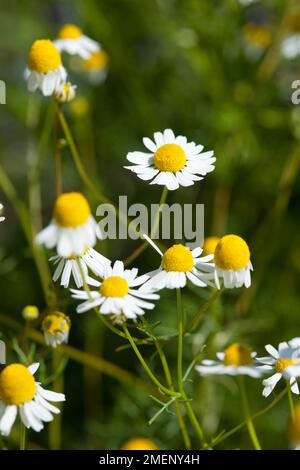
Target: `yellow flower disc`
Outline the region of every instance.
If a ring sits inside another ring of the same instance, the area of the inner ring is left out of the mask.
[[[128,294],[129,290],[129,288],[128,284],[126,280],[119,276],[110,276],[104,280],[100,287],[100,293],[105,297],[123,297]]]
[[[154,450],[158,450],[157,446],[154,443],[154,442],[149,439],[145,438],[132,438],[127,441],[122,445],[121,450],[150,450],[148,451]]]
[[[226,270],[238,270],[246,267],[250,260],[250,252],[247,243],[240,237],[236,235],[230,234],[232,235],[227,235],[221,238],[215,249],[214,256],[214,261],[217,267]]]
[[[251,352],[248,348],[244,347],[238,343],[233,343],[233,344],[226,349],[225,348],[224,355],[225,353],[224,360],[224,364],[227,366],[241,366],[250,364],[254,361],[253,360],[251,356]]]
[[[186,155],[182,147],[176,144],[164,144],[158,148],[154,155],[154,164],[156,168],[163,172],[176,172],[180,170],[185,166],[186,162]]]
[[[60,333],[64,333],[68,331],[69,331],[71,324],[70,318],[62,313],[60,312],[55,312],[46,316],[43,321],[42,326],[43,330],[48,333],[52,335],[55,335]]]
[[[162,266],[165,271],[187,272],[191,270],[194,266],[194,262],[192,254],[190,250],[186,247],[180,244],[176,244],[169,248],[163,255]]]
[[[292,365],[298,364],[300,360],[292,359],[281,358],[277,360],[275,366],[277,372],[282,373],[283,373],[286,368]]]
[[[212,236],[205,238],[203,246],[203,253],[205,256],[208,255],[214,254],[215,250],[216,247],[220,240],[220,237],[215,236]]]
[[[74,192],[69,193],[64,193],[59,196],[56,200],[54,209],[53,214],[54,219],[60,226],[65,227],[69,227],[74,228],[78,226],[83,225],[91,215],[91,211],[88,202],[84,196],[80,193]]]
[[[73,24],[66,24],[59,30],[58,35],[59,39],[76,39],[82,36],[83,34],[81,29],[75,25]]]
[[[59,52],[51,40],[45,39],[41,39],[34,42],[30,49],[28,57],[28,68],[33,71],[41,73],[47,73],[56,70],[62,64],[61,57]]]
[[[35,381],[33,376],[26,367],[20,364],[11,364],[4,368],[0,375],[0,397],[5,405],[21,405],[32,400],[36,392],[36,386]]]
[[[88,70],[101,70],[107,67],[108,63],[108,56],[106,52],[104,50],[100,49],[100,50],[95,52],[91,54],[89,58],[84,60],[83,63],[84,67]]]

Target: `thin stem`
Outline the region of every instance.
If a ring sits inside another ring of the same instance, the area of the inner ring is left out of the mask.
[[[167,359],[163,350],[158,340],[155,340],[155,345],[160,358],[165,375],[168,386],[170,390],[174,391],[174,387]],[[175,400],[174,405],[176,414],[179,425],[182,435],[186,450],[187,449],[191,449],[191,443],[186,427],[183,416],[182,416],[179,403]]]
[[[246,419],[246,423],[248,428],[249,435],[255,449],[256,450],[262,450],[256,433],[252,419],[250,413],[248,400],[246,392],[244,383],[243,376],[239,376],[239,383],[241,396],[245,414]]]
[[[166,186],[165,186],[162,192],[161,197],[159,202],[159,206],[154,219],[153,224],[150,235],[150,238],[153,238],[155,236],[157,229],[159,225],[161,214],[161,208],[162,206],[165,202],[167,198],[168,190]],[[136,248],[130,256],[126,258],[124,262],[125,266],[127,266],[132,263],[135,259],[143,253],[149,245],[147,241],[143,241],[143,242],[140,246]]]
[[[126,325],[123,325],[124,332],[129,342],[133,349],[141,364],[145,371],[153,382],[161,391],[170,396],[177,397],[181,397],[181,394],[170,390],[160,383],[159,381],[152,372],[146,363],[140,352],[133,339]]]
[[[20,425],[20,450],[25,450],[26,448],[26,430],[25,426],[22,421]]]
[[[184,332],[183,317],[182,305],[181,288],[176,289],[177,305],[177,314],[178,336],[177,364],[177,378],[179,391],[184,399],[188,415],[191,422],[196,432],[200,442],[200,446],[202,446],[204,437],[203,431],[196,417],[192,407],[190,403],[184,390],[183,383],[182,363],[183,351],[183,330]]]
[[[292,386],[288,385],[288,397],[290,412],[292,421],[296,420],[295,419],[295,412],[293,398],[292,394],[291,387]]]
[[[208,300],[202,305],[200,309],[194,316],[187,326],[185,330],[186,332],[190,332],[196,330],[200,322],[203,318],[204,314],[209,308],[220,296],[224,290],[224,286],[220,289],[216,290]]]
[[[56,196],[59,196],[62,192],[62,169],[61,154],[61,150],[59,141],[58,136],[58,115],[56,121],[55,119],[54,128],[55,152],[54,156],[55,176],[55,180]]]

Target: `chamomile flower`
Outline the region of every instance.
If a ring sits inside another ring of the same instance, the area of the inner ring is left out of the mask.
[[[200,181],[208,173],[214,170],[214,163],[216,159],[213,156],[214,152],[210,151],[201,153],[203,149],[203,145],[197,145],[193,142],[187,142],[187,138],[183,136],[179,136],[175,137],[174,133],[170,128],[163,131],[154,133],[154,141],[146,137],[143,140],[144,145],[151,153],[147,153],[138,151],[128,153],[127,158],[134,166],[124,166],[138,175],[140,179],[147,181],[151,180],[150,184],[164,185],[170,190],[175,190],[182,186],[189,186],[193,185],[195,181]]]
[[[154,304],[148,301],[159,299],[159,295],[155,294],[152,290],[140,289],[148,278],[148,275],[138,276],[138,268],[128,269],[124,269],[124,264],[120,261],[116,261],[113,266],[106,266],[102,282],[100,283],[99,290],[87,292],[86,291],[71,289],[72,297],[79,300],[85,301],[77,307],[77,312],[82,313],[94,308],[98,309],[100,314],[112,314],[123,318],[134,319],[145,313],[145,310],[150,310],[154,308]]]
[[[281,45],[281,50],[282,56],[286,58],[287,59],[294,59],[300,56],[300,33],[296,33],[291,35],[290,35],[284,39]]]
[[[99,282],[90,277],[88,273],[88,267],[96,276],[103,277],[105,265],[110,264],[110,260],[105,257],[92,248],[87,247],[81,255],[81,256],[72,255],[66,258],[57,255],[49,259],[57,266],[53,276],[53,281],[55,282],[61,277],[61,287],[68,288],[71,278],[73,278],[77,287],[80,288],[83,286],[83,281],[80,269],[78,263],[80,263],[84,276],[85,281],[90,285],[99,286]]]
[[[28,65],[25,71],[25,77],[27,81],[28,90],[33,92],[39,89],[42,91],[43,95],[48,96],[52,95],[62,82],[66,81],[67,74],[65,68],[63,67],[60,54],[53,42],[47,39],[41,39],[34,42],[30,49],[28,57]]]
[[[144,234],[144,238],[149,242],[160,255],[162,259],[160,267],[153,271],[148,273],[149,279],[143,288],[158,290],[165,288],[171,289],[184,287],[189,279],[195,285],[201,287],[205,287],[210,284],[209,279],[213,279],[215,267],[211,262],[213,255],[209,255],[201,258],[202,248],[198,247],[191,251],[189,248],[181,244],[176,244],[172,246],[163,253],[158,247],[148,236]]]
[[[263,391],[263,396],[267,397],[269,396],[280,379],[283,378],[290,382],[291,390],[294,394],[299,394],[299,388],[296,380],[300,375],[300,338],[295,338],[287,342],[281,342],[278,347],[278,350],[269,344],[265,346],[266,351],[270,354],[270,356],[257,358],[258,363],[264,364],[259,368],[265,372],[275,372],[272,376],[264,380],[263,381],[264,388]]]
[[[5,217],[1,215],[3,211],[4,207],[2,203],[0,203],[0,222],[3,222],[5,219]]]
[[[33,321],[39,318],[39,310],[37,306],[33,305],[28,305],[23,308],[22,313],[23,318],[27,321]]]
[[[141,437],[136,437],[128,440],[122,444],[121,449],[122,450],[126,450],[130,451],[137,450],[144,450],[149,451],[158,450],[158,448],[155,443],[151,440],[147,438]]]
[[[42,323],[42,327],[44,334],[46,344],[51,346],[54,348],[63,343],[67,343],[68,341],[71,322],[70,318],[61,312],[56,311],[45,316]]]
[[[65,51],[71,55],[77,55],[84,59],[88,59],[92,53],[96,52],[101,48],[100,44],[83,34],[82,30],[74,24],[66,24],[62,26],[58,33],[58,38],[54,42],[58,50],[61,52]]]
[[[72,85],[69,81],[64,83],[62,82],[57,88],[54,94],[56,100],[60,103],[64,103],[72,101],[75,98],[76,94],[76,85]]]
[[[203,376],[214,375],[229,375],[233,376],[240,375],[247,375],[258,379],[262,374],[257,365],[254,361],[256,354],[238,343],[234,343],[222,352],[217,353],[217,360],[203,360],[201,364],[195,367],[198,372]]]
[[[82,61],[82,67],[83,71],[87,76],[91,84],[96,85],[103,83],[106,78],[108,70],[108,61],[109,61],[107,53],[102,49],[90,54],[90,57]]]
[[[3,369],[0,374],[0,434],[5,435],[9,435],[18,413],[25,427],[30,428],[37,432],[41,431],[44,426],[43,422],[49,422],[53,420],[52,414],[58,414],[60,410],[47,401],[60,402],[65,401],[65,396],[64,394],[46,390],[34,379],[34,375],[39,366],[39,363],[33,363],[28,368],[20,364],[10,364]]]
[[[241,237],[231,234],[221,238],[215,249],[214,256],[214,262],[216,267],[215,274],[216,275],[215,280],[218,287],[220,276],[223,280],[225,288],[238,288],[244,285],[247,289],[251,284],[251,271],[253,268],[250,258],[250,252],[247,244]]]
[[[101,233],[97,223],[91,213],[90,207],[87,200],[81,193],[74,192],[64,193],[57,197],[53,212],[53,217],[49,225],[37,235],[36,240],[37,244],[43,244],[50,249],[56,247],[58,255],[64,257],[81,256],[86,247],[92,247],[96,244],[96,239],[101,237]]]
[[[215,249],[220,240],[220,237],[215,236],[211,236],[204,239],[203,248],[203,254],[206,255],[214,255]]]

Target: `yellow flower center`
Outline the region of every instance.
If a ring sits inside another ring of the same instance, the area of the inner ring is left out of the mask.
[[[53,215],[54,218],[59,225],[63,227],[71,227],[73,228],[84,224],[91,215],[91,211],[88,203],[85,197],[80,193],[73,192],[61,194],[56,200]]]
[[[165,271],[187,272],[191,270],[194,266],[194,262],[192,254],[190,250],[186,247],[180,244],[176,244],[169,248],[163,255],[162,266]]]
[[[225,353],[224,360],[224,364],[227,366],[241,366],[250,364],[254,361],[253,360],[251,356],[251,352],[248,348],[244,347],[238,343],[234,343],[226,349],[225,348],[224,355]]]
[[[36,386],[35,381],[33,376],[26,367],[20,364],[11,364],[3,369],[0,375],[0,397],[5,405],[21,405],[32,400],[36,392]]]
[[[127,281],[123,278],[119,276],[110,276],[104,280],[100,287],[100,293],[105,297],[123,297],[128,294],[129,290],[129,287]]]
[[[220,237],[215,236],[212,236],[205,238],[203,246],[203,253],[205,256],[208,255],[214,254],[215,250],[216,247],[220,240]]]
[[[59,39],[76,39],[82,36],[83,34],[81,29],[75,25],[73,24],[66,24],[59,30],[58,35]]]
[[[250,23],[244,27],[245,36],[247,40],[255,45],[257,45],[261,47],[267,47],[270,43],[272,39],[271,36],[270,32],[267,28]]]
[[[89,58],[83,61],[83,63],[84,67],[88,70],[95,70],[101,69],[99,70],[106,68],[108,64],[108,56],[106,52],[104,50],[100,49],[100,50],[95,52],[91,54]]]
[[[277,360],[275,366],[277,372],[282,373],[283,373],[286,368],[292,365],[298,364],[300,360],[290,359],[281,358]]]
[[[215,249],[214,256],[214,261],[217,266],[222,269],[227,270],[236,270],[241,269],[246,267],[249,262],[250,258],[250,252],[247,243],[240,237],[236,235],[227,235],[222,237]]]
[[[39,310],[36,306],[32,305],[29,305],[23,308],[22,314],[23,318],[27,320],[34,320],[38,318],[39,314]]]
[[[47,73],[56,70],[61,64],[61,58],[60,54],[55,46],[51,40],[45,39],[41,39],[34,42],[30,49],[28,57],[28,68],[33,71],[41,73]]]
[[[149,439],[145,438],[132,438],[127,441],[122,445],[121,450],[158,450],[157,446],[154,443],[154,442]]]
[[[71,324],[70,318],[60,312],[56,312],[46,316],[43,321],[42,326],[43,330],[48,333],[52,335],[56,335],[60,333],[64,333],[69,331]]]
[[[186,155],[183,149],[179,145],[175,144],[165,144],[158,148],[154,155],[154,164],[159,171],[168,172],[176,172],[180,170],[185,166],[186,162]]]

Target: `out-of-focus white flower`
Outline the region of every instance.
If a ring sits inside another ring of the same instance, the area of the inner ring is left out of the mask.
[[[77,55],[84,59],[88,59],[92,53],[94,53],[100,49],[100,44],[95,41],[87,36],[83,34],[82,30],[74,24],[66,24],[62,26],[58,33],[58,39],[55,40],[54,43],[59,51],[61,52],[65,51],[71,55]]]

